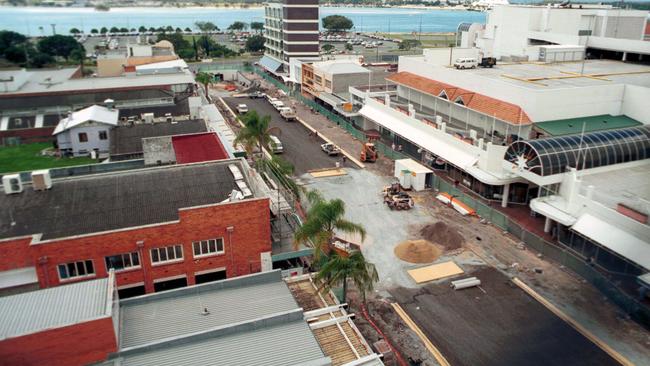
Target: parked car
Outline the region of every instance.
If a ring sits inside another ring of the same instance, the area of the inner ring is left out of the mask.
[[[332,143],[326,143],[321,145],[321,150],[324,152],[329,156],[336,156],[340,154],[340,150],[337,146]]]
[[[271,105],[277,110],[280,111],[280,108],[286,107],[282,101],[276,100],[272,102],[271,101]]]
[[[282,153],[283,151],[283,146],[279,138],[273,135],[270,135],[271,144],[270,145],[272,153],[277,154]]]
[[[477,67],[478,65],[478,61],[474,58],[458,58],[454,63],[454,67],[457,69],[473,69]]]
[[[267,95],[265,93],[258,91],[254,91],[256,92],[249,93],[249,95],[248,96],[253,99],[263,98]]]
[[[238,104],[236,108],[238,113],[240,114],[244,114],[248,112],[249,110],[247,105],[245,104]]]
[[[296,119],[296,115],[294,110],[292,108],[288,107],[282,107],[278,109],[278,110],[283,119],[284,119],[289,122],[290,121],[292,121]]]

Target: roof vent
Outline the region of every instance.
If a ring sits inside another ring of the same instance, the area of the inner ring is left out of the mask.
[[[201,313],[200,314],[204,316],[206,316],[210,314],[210,313],[207,307],[204,307]]]
[[[109,109],[113,109],[114,107],[114,103],[115,103],[113,99],[107,99],[103,101],[105,102],[104,103],[105,107]]]

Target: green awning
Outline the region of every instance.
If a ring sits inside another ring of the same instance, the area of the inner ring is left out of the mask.
[[[594,116],[566,119],[547,121],[534,123],[535,128],[543,132],[549,136],[557,136],[581,134],[583,130],[583,124],[585,133],[613,129],[617,129],[637,126],[642,125],[642,123],[624,115],[617,116],[607,115]]]

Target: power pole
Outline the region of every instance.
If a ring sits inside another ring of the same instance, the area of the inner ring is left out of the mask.
[[[56,35],[56,24],[53,23],[51,24],[52,30],[53,35]]]

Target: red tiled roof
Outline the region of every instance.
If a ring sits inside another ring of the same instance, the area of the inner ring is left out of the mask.
[[[450,101],[455,101],[460,98],[465,106],[471,109],[508,122],[514,124],[528,124],[532,123],[529,117],[523,109],[516,105],[451,85],[423,77],[407,72],[400,72],[387,78],[395,83],[414,89],[433,96],[439,96],[444,91]]]
[[[196,134],[172,136],[172,143],[176,156],[177,163],[182,164],[225,159],[229,157],[224,147],[221,143],[216,133],[209,132]]]

